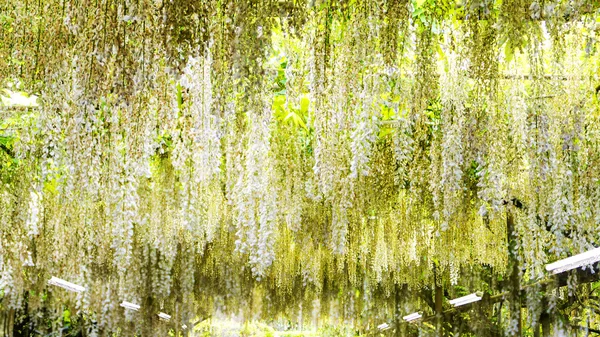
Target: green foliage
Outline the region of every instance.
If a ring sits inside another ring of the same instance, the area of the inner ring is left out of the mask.
[[[174,325],[191,317],[233,315],[249,322],[231,332],[245,336],[274,336],[278,333],[264,324],[278,317],[301,322],[319,322],[307,336],[354,336],[382,318],[398,317],[418,309],[432,313],[432,289],[443,284],[446,299],[482,290],[487,294],[520,293],[505,266],[518,264],[523,287],[547,276],[544,264],[596,246],[600,199],[599,110],[593,91],[598,73],[598,2],[501,0],[303,1],[164,1],[139,0],[135,5],[105,0],[87,2],[7,0],[0,8],[0,80],[13,91],[3,91],[0,131],[0,260],[2,308],[24,311],[44,334],[76,334],[97,328],[103,335],[175,335]],[[597,294],[573,273],[568,280],[568,292],[556,296],[535,288],[523,300],[533,318],[541,300],[556,300],[552,314],[599,323]],[[448,312],[443,333],[481,335],[485,325],[504,330],[514,325],[506,306],[492,310]],[[47,278],[52,274],[86,286],[85,294],[48,291]],[[16,106],[4,99],[23,90],[40,94],[39,107],[34,96],[19,95],[32,104]],[[428,320],[407,327],[411,334],[429,335],[437,328]],[[143,310],[125,314],[117,304],[123,300],[139,301]],[[208,322],[196,331],[205,337],[222,333]],[[508,254],[507,237],[517,238],[518,255]],[[156,319],[157,310],[174,314],[170,324]],[[353,322],[354,326],[329,326],[329,322]]]

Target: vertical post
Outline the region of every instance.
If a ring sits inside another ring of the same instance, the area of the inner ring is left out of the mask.
[[[175,337],[180,337],[180,324],[182,320],[180,316],[179,309],[179,307],[176,303],[175,306],[175,313],[173,322],[175,327],[174,330]],[[181,301],[181,297],[177,300]]]
[[[437,336],[441,337],[444,335],[443,332],[443,324],[442,326],[443,320],[442,304],[443,302],[443,289],[441,285],[436,284],[435,289],[435,302],[436,322]]]
[[[547,326],[547,322],[549,322],[548,306],[548,302],[547,298],[548,294],[548,287],[544,284],[542,287],[542,291],[544,295],[541,302],[542,311],[539,317],[539,319],[534,329],[534,337],[549,337],[550,335],[548,330],[550,326]]]
[[[435,285],[434,294],[434,300],[436,320],[436,324],[437,336],[442,337],[443,335],[443,328],[442,324],[443,312],[443,290],[442,286],[438,280],[441,279],[438,274],[439,272],[439,265],[436,263],[434,266],[434,281]]]
[[[24,292],[24,307],[22,310],[24,315],[21,316],[21,317],[15,325],[16,327],[12,328],[17,332],[13,334],[17,337],[20,336],[30,336],[31,334],[30,330],[32,322],[30,318],[29,308],[28,304],[29,300],[29,292]],[[14,316],[19,316],[16,312]]]
[[[15,309],[10,309],[8,313],[7,322],[7,337],[13,337],[14,335],[14,325]]]
[[[545,313],[542,313],[540,320],[541,320],[541,324],[543,333],[543,337],[550,337],[551,335],[551,333],[550,328],[551,330],[550,321],[550,317],[548,313],[544,312]]]
[[[520,269],[518,261],[517,234],[516,234],[514,220],[510,204],[507,208],[507,235],[508,245],[510,278],[509,279],[509,287],[511,292],[510,305],[511,320],[517,320],[517,330],[515,336],[522,336],[521,308],[520,279]]]
[[[394,287],[395,292],[394,303],[394,309],[395,331],[394,335],[397,337],[403,336],[401,334],[401,332],[402,323],[401,318],[402,314],[400,310],[400,304],[401,300],[400,293],[401,289],[400,286],[396,283]]]
[[[299,319],[300,331],[303,331],[304,328],[303,323],[303,309],[302,302],[300,302],[300,308]]]
[[[402,299],[407,297],[407,287],[405,284],[401,286],[396,285],[395,288],[396,294],[395,292],[396,318],[396,327],[394,335],[397,337],[402,337],[407,336],[407,331],[408,325],[402,320],[402,316],[407,313],[401,312],[401,307]]]

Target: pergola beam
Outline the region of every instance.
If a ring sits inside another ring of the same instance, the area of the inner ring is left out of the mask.
[[[458,313],[467,311],[476,306],[487,306],[492,305],[505,300],[513,293],[510,291],[506,291],[492,296],[485,294],[481,302],[470,303],[459,307],[448,309],[442,312],[442,317],[448,317]],[[550,290],[566,286],[569,272],[548,277],[526,285],[520,288],[519,295],[520,298],[526,298],[526,290],[531,287],[538,285],[550,285],[551,287],[546,290]],[[600,280],[600,273],[595,273],[589,268],[585,270],[579,269],[575,271],[571,271],[576,273],[580,284],[586,284]],[[417,322],[435,322],[438,316],[434,314],[434,315],[425,316]],[[593,269],[596,270],[600,267],[600,263],[593,264]],[[589,331],[595,333],[595,329],[589,329]],[[400,324],[410,324],[412,323],[403,322]],[[587,329],[585,326],[581,328]],[[600,335],[600,330],[597,331]]]

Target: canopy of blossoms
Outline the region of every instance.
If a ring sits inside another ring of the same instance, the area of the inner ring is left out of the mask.
[[[588,0],[179,0],[6,0],[0,2],[0,87],[37,94],[39,107],[0,107],[0,310],[26,314],[39,331],[49,331],[59,326],[66,306],[91,336],[111,333],[153,335],[227,311],[253,320],[286,316],[295,321],[326,321],[366,328],[418,311],[433,315],[439,308],[434,293],[440,288],[447,299],[480,290],[491,296],[548,278],[545,264],[600,246],[600,106],[596,87],[600,82],[600,2]],[[546,289],[538,282],[511,301],[511,313],[498,327],[510,334],[520,329],[521,320],[534,327],[545,312],[555,313],[586,285],[571,272],[565,289]],[[52,275],[83,286],[87,290],[76,294],[47,285]],[[465,324],[474,332],[499,310],[496,303]],[[125,311],[118,304],[124,300],[141,305],[139,312]],[[427,329],[427,325],[409,325],[403,332]],[[159,321],[158,311],[173,316],[170,322]],[[589,323],[600,319],[586,310]],[[521,304],[527,308],[527,317],[521,317]]]

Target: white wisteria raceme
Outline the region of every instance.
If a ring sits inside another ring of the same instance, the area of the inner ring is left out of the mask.
[[[262,112],[250,114],[251,128],[247,136],[248,148],[245,153],[244,174],[239,177],[236,186],[240,193],[237,207],[238,217],[237,224],[238,228],[236,245],[240,252],[249,254],[249,261],[252,266],[253,273],[259,276],[264,275],[266,268],[270,266],[274,258],[272,240],[275,229],[274,224],[277,219],[277,191],[274,185],[275,176],[273,160],[269,156],[271,134],[270,129],[271,116],[270,108],[266,107]]]
[[[29,207],[29,211],[28,216],[26,222],[26,226],[28,229],[28,234],[30,237],[35,236],[39,234],[39,230],[38,226],[39,222],[39,217],[42,210],[40,210],[40,205],[41,205],[39,193],[33,188],[30,194]]]
[[[74,1],[8,1],[0,6],[0,89],[36,94],[38,106],[0,106],[0,294],[2,308],[15,317],[30,317],[29,323],[47,336],[61,327],[65,307],[88,334],[167,335],[171,328],[222,312],[257,319],[284,316],[300,322],[342,322],[373,327],[423,303],[439,286],[484,287],[492,293],[526,294],[531,325],[546,316],[539,303],[550,303],[550,317],[567,308],[551,294],[554,284],[514,290],[548,276],[543,267],[550,261],[598,246],[597,232],[600,217],[600,117],[598,110],[597,4],[581,1],[472,1],[458,11],[454,2],[398,1],[211,1],[91,1],[82,6]],[[480,327],[498,324],[503,331],[518,330],[517,309],[511,308],[514,317],[492,321],[470,315],[461,334],[487,335]],[[48,290],[45,281],[53,275],[69,275],[88,290],[77,295]],[[576,295],[592,277],[587,268],[555,283]],[[142,306],[136,314],[119,308],[124,298]],[[160,311],[172,313],[171,324],[157,319]]]
[[[456,54],[450,53],[448,60],[449,70],[442,73],[440,80],[441,86],[446,89],[442,91],[441,96],[442,112],[440,129],[442,138],[439,144],[441,148],[441,181],[443,200],[439,200],[443,203],[441,222],[442,220],[442,230],[447,230],[454,214],[460,206],[462,190],[462,182],[464,159],[463,154],[467,140],[464,134],[467,121],[464,104],[467,100],[467,80],[460,60]]]

